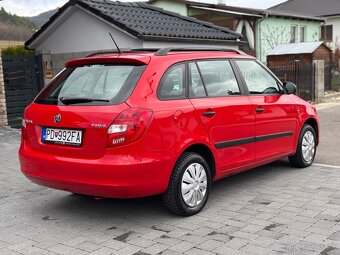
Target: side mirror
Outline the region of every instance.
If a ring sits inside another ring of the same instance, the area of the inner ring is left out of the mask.
[[[286,93],[289,94],[296,94],[297,90],[297,88],[295,84],[291,82],[284,82],[283,85],[284,88]]]

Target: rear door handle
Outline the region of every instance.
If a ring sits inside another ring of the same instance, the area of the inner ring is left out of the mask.
[[[217,112],[211,111],[205,111],[207,112],[203,112],[203,116],[210,117],[214,116],[216,113]]]
[[[260,107],[259,107],[255,109],[255,112],[260,113],[264,112],[264,108]]]

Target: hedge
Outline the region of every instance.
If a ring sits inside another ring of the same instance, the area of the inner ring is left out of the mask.
[[[1,54],[3,56],[14,56],[21,55],[30,56],[35,55],[35,51],[33,50],[28,50],[22,45],[18,45],[20,46],[10,46],[4,49],[2,49]]]

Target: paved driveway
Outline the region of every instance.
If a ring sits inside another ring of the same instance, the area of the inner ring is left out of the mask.
[[[158,197],[129,200],[108,199],[98,200],[88,197],[74,195],[38,186],[30,182],[19,172],[16,153],[19,140],[18,132],[0,129],[0,251],[0,255],[9,254],[138,254],[233,254],[309,254],[340,254],[340,168],[315,166],[305,169],[296,169],[289,166],[286,159],[218,182],[213,187],[211,196],[206,208],[198,215],[188,218],[171,215],[162,205]]]

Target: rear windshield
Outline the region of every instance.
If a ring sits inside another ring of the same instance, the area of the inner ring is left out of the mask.
[[[40,93],[35,102],[39,104],[70,105],[95,105],[118,104],[122,103],[129,97],[145,68],[145,65],[98,65],[100,64],[71,68],[67,68]]]

